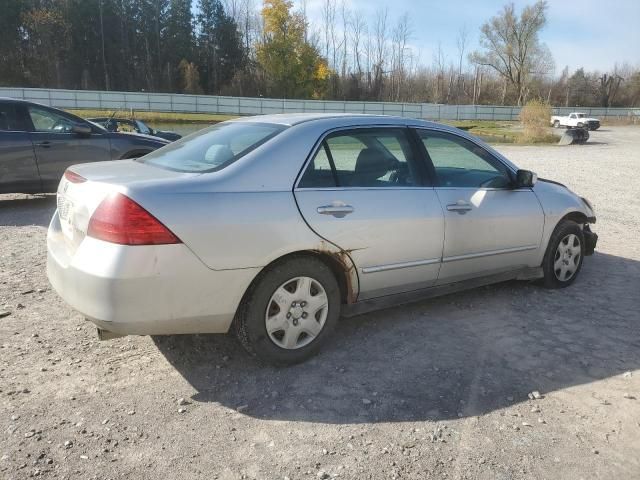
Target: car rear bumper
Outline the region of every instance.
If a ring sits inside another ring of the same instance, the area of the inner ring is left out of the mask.
[[[184,244],[148,246],[126,246],[105,242],[89,237],[84,238],[75,251],[68,246],[56,212],[50,225],[47,240],[48,255],[47,272],[51,285],[66,302],[102,329],[119,334],[137,334],[222,333],[227,332],[242,296],[259,269],[248,269],[217,271],[207,268]]]

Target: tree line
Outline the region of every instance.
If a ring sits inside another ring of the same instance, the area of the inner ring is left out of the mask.
[[[440,44],[429,64],[422,61],[412,45],[414,29],[407,12],[393,19],[388,9],[380,9],[370,18],[351,8],[346,0],[323,0],[321,21],[309,22],[306,0],[294,5],[290,0],[209,0],[181,0],[0,0],[0,85],[30,87],[215,94],[224,95],[463,104],[523,104],[530,99],[540,99],[559,106],[640,106],[640,66],[616,65],[608,72],[563,69],[558,75],[551,53],[538,34],[546,27],[548,4],[541,0],[518,11],[510,3],[481,25],[478,51],[469,51],[471,34],[464,26],[456,35],[456,55],[448,58]]]

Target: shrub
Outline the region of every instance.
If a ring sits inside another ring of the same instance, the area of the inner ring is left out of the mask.
[[[550,138],[555,136],[549,131],[550,119],[552,115],[552,110],[550,105],[540,100],[533,100],[528,102],[522,109],[520,113],[520,120],[523,126],[523,134],[520,140],[525,143],[529,143],[548,142]]]

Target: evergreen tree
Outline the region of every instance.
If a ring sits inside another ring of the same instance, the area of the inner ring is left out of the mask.
[[[173,91],[178,84],[181,77],[180,64],[184,59],[188,64],[192,61],[194,43],[193,32],[193,20],[191,10],[191,0],[170,0],[167,12],[166,29],[163,43],[166,54],[165,59],[165,75],[168,85],[168,90]]]
[[[198,25],[199,29],[198,42],[202,82],[207,93],[219,94],[222,87],[229,84],[235,75],[242,67],[244,63],[244,54],[241,35],[234,19],[225,12],[223,4],[220,0],[200,0],[199,6]]]
[[[22,17],[26,7],[25,2],[18,0],[0,0],[0,85],[18,85],[25,81],[24,72],[24,53],[22,49],[21,37]]]

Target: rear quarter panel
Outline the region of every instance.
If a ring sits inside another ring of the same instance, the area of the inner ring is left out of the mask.
[[[339,250],[325,242],[310,229],[301,217],[291,191],[239,192],[155,193],[138,192],[131,191],[130,196],[144,206],[178,236],[209,268],[217,270],[263,267],[289,253],[305,250]]]

